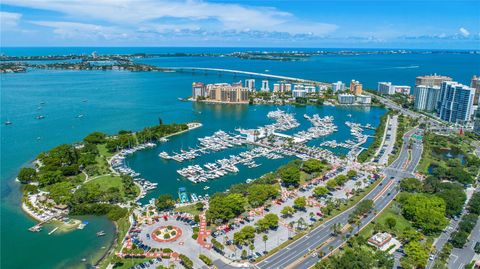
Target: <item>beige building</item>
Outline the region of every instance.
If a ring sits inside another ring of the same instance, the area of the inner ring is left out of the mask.
[[[225,83],[221,83],[219,84],[211,84],[207,85],[207,89],[209,100],[212,101],[226,103],[249,103],[249,89],[240,85],[236,84],[237,85],[232,85]]]
[[[415,87],[416,86],[420,85],[429,86],[440,86],[443,81],[452,81],[452,78],[451,78],[447,76],[442,76],[440,75],[434,74],[432,75],[420,76],[416,77]]]
[[[359,81],[353,80],[350,83],[350,92],[355,95],[361,95],[363,90],[363,86]]]

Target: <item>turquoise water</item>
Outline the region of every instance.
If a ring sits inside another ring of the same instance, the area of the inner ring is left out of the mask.
[[[79,140],[92,131],[116,132],[121,129],[137,130],[145,126],[157,124],[159,116],[167,123],[200,120],[205,126],[189,133],[172,138],[170,142],[152,150],[139,153],[128,159],[129,164],[151,181],[168,182],[150,195],[157,195],[162,191],[175,193],[179,185],[186,186],[190,192],[203,193],[203,185],[192,185],[185,181],[177,181],[176,162],[165,163],[157,155],[160,150],[176,150],[194,145],[196,137],[207,135],[218,129],[231,130],[236,127],[253,127],[267,123],[266,113],[276,107],[270,106],[228,106],[195,104],[177,101],[177,97],[189,96],[192,81],[219,82],[238,81],[240,77],[195,74],[110,72],[96,71],[55,71],[33,70],[23,74],[4,74],[0,75],[1,91],[1,121],[10,120],[14,124],[7,126],[1,124],[1,268],[61,268],[86,265],[80,262],[83,257],[89,260],[111,242],[111,237],[96,238],[95,233],[99,230],[112,231],[113,225],[103,218],[91,217],[89,226],[83,231],[48,236],[49,227],[37,235],[26,231],[34,222],[20,211],[18,185],[12,180],[21,166],[26,165],[39,153],[61,143],[70,143]],[[479,71],[480,55],[372,55],[368,56],[338,56],[318,57],[302,62],[249,61],[232,58],[174,58],[142,59],[142,61],[161,66],[204,66],[256,71],[271,70],[269,73],[328,81],[357,79],[374,88],[377,81],[385,80],[400,84],[413,85],[415,76],[435,72],[451,76],[467,84],[472,74]],[[348,113],[352,114],[353,121],[376,124],[383,111],[377,108],[366,111],[344,108],[322,107],[290,107],[299,120],[303,120],[303,113],[333,115],[341,130],[327,139],[344,140],[349,134],[343,123]],[[96,50],[101,53],[121,53],[169,51],[169,49],[141,48],[104,49],[78,48],[18,49],[2,48],[3,53],[29,54],[33,55],[89,52]],[[244,169],[238,174],[209,183],[210,191],[226,189],[230,183],[253,178],[289,160],[275,160],[262,160],[263,165],[254,169]],[[200,163],[245,149],[240,148],[199,159]],[[42,121],[34,118],[40,114],[46,116]],[[84,118],[75,118],[82,113]],[[43,100],[45,105],[38,109]]]
[[[242,165],[237,166],[241,171],[237,174],[233,174],[204,183],[194,184],[182,178],[176,171],[189,165],[197,164],[201,165],[245,151],[251,148],[250,146],[238,147],[208,154],[190,161],[186,161],[179,163],[173,160],[165,160],[157,156],[160,152],[165,151],[169,153],[173,151],[178,152],[182,149],[187,149],[199,144],[197,138],[213,134],[217,130],[221,129],[227,132],[234,132],[234,128],[253,128],[272,123],[265,115],[270,111],[275,110],[279,107],[272,106],[222,105],[216,104],[189,104],[193,108],[190,117],[203,123],[202,127],[185,134],[171,138],[168,143],[160,143],[158,147],[136,153],[125,159],[128,165],[147,179],[159,183],[159,188],[147,195],[144,200],[154,197],[166,192],[176,194],[178,187],[186,187],[189,193],[193,192],[203,195],[225,190],[234,183],[243,182],[249,178],[256,178],[291,160],[291,158],[272,160],[260,157],[256,162],[263,165],[250,169]],[[302,124],[297,128],[282,133],[291,134],[306,129],[312,125],[302,116],[305,114],[312,115],[317,113],[321,116],[334,116],[334,122],[338,127],[338,132],[309,142],[309,144],[319,146],[322,141],[331,140],[344,141],[348,139],[354,139],[350,133],[350,128],[344,124],[346,120],[364,124],[370,123],[374,126],[378,125],[381,116],[386,110],[382,108],[374,107],[369,108],[351,107],[311,106],[303,107],[283,106],[282,109],[295,113],[295,118]],[[369,134],[373,134],[374,130],[365,130]],[[203,190],[204,186],[209,186],[208,191]],[[344,153],[339,150],[338,154]]]

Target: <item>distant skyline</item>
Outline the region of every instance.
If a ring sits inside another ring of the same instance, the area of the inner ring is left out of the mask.
[[[0,5],[1,29],[1,46],[130,46],[205,47],[267,47],[366,48],[471,49],[480,49],[480,1],[313,1],[201,1],[123,0],[111,1],[89,0],[2,0]]]

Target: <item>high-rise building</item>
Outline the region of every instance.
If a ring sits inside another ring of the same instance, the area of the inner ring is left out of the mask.
[[[430,86],[420,85],[415,87],[414,94],[414,108],[418,110],[430,111],[434,111],[436,108],[438,101],[440,91],[440,87],[436,86]]]
[[[288,83],[286,85],[285,83],[284,90],[286,92],[291,92],[292,90],[292,85]]]
[[[371,104],[371,96],[367,95],[360,95],[356,96],[356,101],[358,104],[367,105]]]
[[[301,97],[306,97],[306,93],[307,93],[305,89],[297,88],[292,91],[292,95],[294,98]]]
[[[280,92],[281,91],[280,86],[280,84],[279,83],[275,83],[273,84],[274,88],[273,86],[273,92]]]
[[[353,80],[350,83],[350,93],[354,94],[355,95],[361,95],[362,93],[362,88],[363,86],[359,81]]]
[[[344,91],[345,89],[345,83],[342,82],[342,81],[338,81],[334,83],[332,83],[332,90],[333,92]]]
[[[475,75],[474,75],[471,80],[471,82],[470,87],[475,89],[475,92],[474,105],[479,105],[480,93],[480,77],[478,77]]]
[[[437,107],[437,114],[442,120],[447,121],[453,123],[464,124],[468,122],[471,118],[473,111],[473,101],[475,93],[475,89],[469,87],[458,83],[453,81],[444,81],[441,85],[439,99]]]
[[[392,86],[394,93],[397,93],[406,95],[410,95],[411,89],[411,87],[410,86],[400,85],[392,85]]]
[[[269,86],[269,81],[267,80],[262,80],[262,84],[261,91],[270,91]]]
[[[395,93],[395,89],[392,86],[391,82],[378,82],[378,87],[377,89],[378,93],[386,95],[390,95]]]
[[[249,103],[249,89],[240,85],[232,85],[225,83],[219,83],[217,84],[208,84],[206,88],[207,88],[208,96],[209,101],[229,103]]]
[[[305,85],[304,88],[307,93],[315,93],[316,91],[316,87],[312,85]]]
[[[452,78],[451,78],[447,76],[443,76],[435,74],[431,75],[421,76],[416,77],[416,81],[415,86],[421,85],[430,86],[440,86],[443,81],[452,81]]]
[[[254,91],[255,89],[255,79],[246,79],[245,82],[245,87],[249,89],[250,91]]]
[[[206,97],[206,88],[204,84],[205,83],[197,82],[193,82],[192,85],[192,99],[196,100],[197,98],[202,97]]]
[[[339,94],[338,96],[338,100],[340,104],[354,104],[355,102],[355,95],[349,94]]]

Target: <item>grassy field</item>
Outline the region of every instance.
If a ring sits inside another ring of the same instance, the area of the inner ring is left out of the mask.
[[[109,157],[113,156],[113,154],[109,152],[108,151],[106,148],[106,144],[100,144],[98,145],[97,146],[97,147],[99,151],[100,154],[108,158]]]
[[[123,198],[125,196],[123,183],[121,177],[117,176],[108,175],[104,175],[99,177],[89,181],[89,182],[85,183],[85,185],[92,184],[97,184],[100,188],[103,191],[107,191],[109,188],[114,187],[119,189]],[[136,187],[136,194],[137,196],[140,192],[138,186],[134,186]]]
[[[395,208],[395,202],[394,202],[377,217],[374,222],[379,223],[384,227],[386,232],[389,232],[398,236],[398,235],[402,234],[404,230],[412,227],[411,223],[407,220],[400,214],[399,210]],[[372,222],[360,232],[360,235],[365,238],[369,238],[373,235],[374,225],[376,225]],[[386,225],[386,220],[390,218],[395,219],[396,223],[395,227],[391,229]]]
[[[193,215],[197,215],[201,213],[202,212],[197,209],[195,204],[191,205],[188,205],[179,207],[174,209],[175,212],[183,212],[188,213]]]

